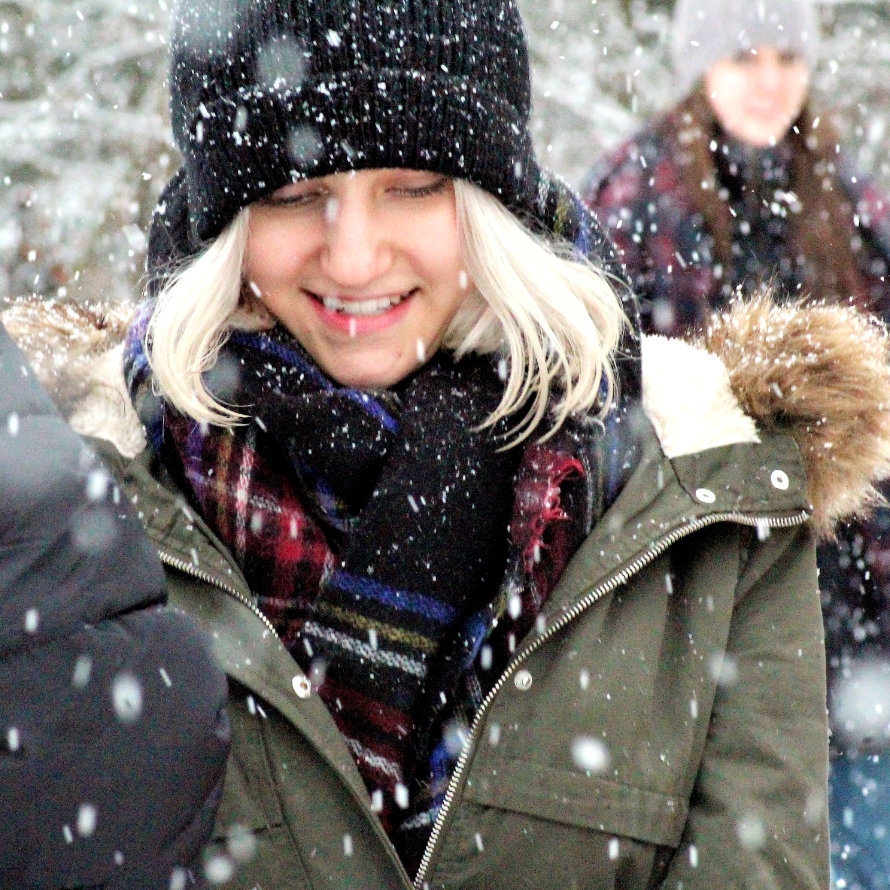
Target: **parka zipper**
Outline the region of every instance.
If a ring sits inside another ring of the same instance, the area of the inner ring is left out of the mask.
[[[262,620],[264,624],[280,643],[280,638],[270,621],[254,603],[233,586],[226,584],[209,573],[201,570],[191,563],[157,548],[158,553],[162,563],[200,580],[215,587],[232,596],[247,607]],[[385,833],[378,818],[363,801],[356,798],[357,803],[361,806],[376,823],[375,830],[382,842],[390,847],[394,865],[402,878],[406,888],[411,887],[411,881],[389,838]]]
[[[218,588],[231,595],[251,610],[264,624],[279,642],[280,638],[271,622],[259,608],[253,602],[234,587],[226,584],[210,574],[201,570],[192,564],[157,547],[157,551],[162,562],[182,572]]]
[[[647,551],[608,577],[585,595],[550,626],[516,655],[484,699],[477,712],[445,794],[441,809],[434,824],[414,882],[414,890],[424,890],[426,874],[433,856],[446,819],[449,813],[471,754],[475,750],[476,734],[493,700],[521,664],[553,636],[578,617],[605,595],[625,583],[683,537],[719,522],[730,522],[758,528],[789,528],[802,525],[810,518],[806,510],[794,516],[781,518],[753,517],[737,513],[722,513],[710,515],[681,526],[653,543]]]

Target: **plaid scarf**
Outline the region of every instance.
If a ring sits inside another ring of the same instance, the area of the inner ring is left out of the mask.
[[[440,354],[395,391],[373,394],[338,387],[325,377],[291,337],[277,328],[268,334],[234,333],[224,347],[209,384],[216,397],[241,407],[251,420],[231,431],[194,423],[165,404],[149,425],[149,439],[202,517],[232,551],[265,614],[325,702],[351,750],[377,812],[409,871],[417,867],[468,727],[483,698],[535,620],[570,556],[620,488],[634,449],[625,406],[616,407],[605,424],[567,423],[553,441],[500,451],[506,427],[476,431],[499,401],[503,386],[489,357],[472,356],[459,362]],[[147,312],[143,312],[127,342],[127,370],[135,403],[150,390],[150,375],[141,344]]]

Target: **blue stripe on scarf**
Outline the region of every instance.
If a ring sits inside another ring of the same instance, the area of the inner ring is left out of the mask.
[[[366,577],[357,576],[341,571],[334,574],[328,583],[344,592],[369,597],[393,608],[407,610],[421,615],[428,619],[444,624],[452,623],[457,617],[456,611],[446,603],[436,599],[412,592],[392,588]]]
[[[339,388],[310,363],[297,351],[277,342],[264,333],[251,333],[240,331],[233,331],[230,338],[231,342],[253,349],[268,355],[272,355],[298,368],[309,376],[322,388],[328,391],[338,389],[348,398],[361,406],[388,431],[395,433],[399,430],[398,421],[376,400],[365,392],[348,388]]]
[[[125,338],[123,367],[126,384],[134,404],[138,404],[137,395],[144,387],[150,393],[149,385],[151,370],[144,347],[144,340],[153,309],[152,303],[143,302],[137,307],[137,311]],[[147,439],[151,449],[158,453],[161,449],[164,428],[162,411],[158,410],[145,417],[143,411],[139,417],[145,425]]]
[[[591,219],[589,213],[577,197],[573,193],[573,201],[575,205],[575,210],[578,217],[578,232],[574,242],[574,247],[581,256],[586,258],[590,255],[592,247],[591,228]]]

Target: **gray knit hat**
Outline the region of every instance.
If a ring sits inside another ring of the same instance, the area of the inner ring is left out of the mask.
[[[738,54],[760,46],[771,46],[796,52],[812,64],[817,60],[819,39],[819,22],[814,3],[809,0],[676,0],[671,53],[674,66],[684,89],[688,90],[717,61],[734,58]]]

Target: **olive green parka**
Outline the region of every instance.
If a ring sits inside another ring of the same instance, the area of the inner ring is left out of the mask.
[[[322,702],[263,616],[234,559],[188,506],[146,451],[126,459],[108,442],[97,441],[132,499],[166,567],[171,607],[187,612],[207,631],[229,678],[233,746],[206,870],[220,886],[240,890],[407,890],[413,886],[453,890],[610,890],[747,888],[817,890],[828,886],[827,747],[824,646],[815,563],[816,528],[828,528],[838,511],[862,505],[873,477],[888,470],[890,419],[873,398],[889,392],[885,334],[854,319],[870,346],[851,350],[868,385],[852,410],[879,444],[844,448],[843,484],[829,475],[794,410],[824,407],[813,395],[826,385],[823,364],[841,380],[835,356],[812,346],[821,363],[807,362],[806,384],[789,382],[787,372],[801,343],[787,345],[787,329],[770,345],[766,336],[740,358],[734,333],[710,344],[725,360],[680,342],[649,337],[645,345],[641,459],[617,500],[573,557],[540,617],[477,714],[415,882],[406,874],[374,811],[351,754]],[[744,413],[753,404],[745,387],[772,402],[755,418]],[[772,364],[758,367],[751,355],[771,348]],[[837,391],[824,393],[824,404],[835,404]]]

